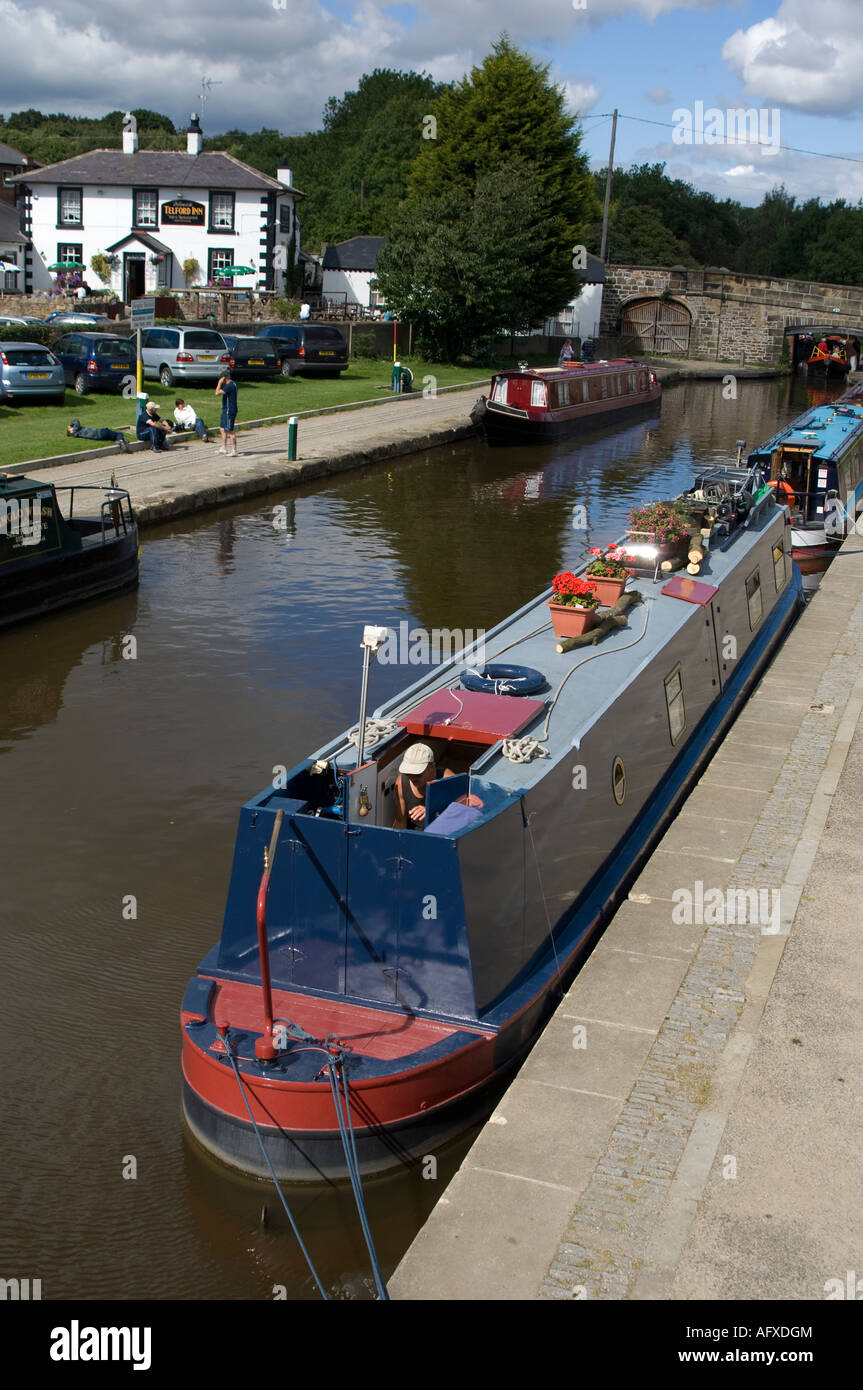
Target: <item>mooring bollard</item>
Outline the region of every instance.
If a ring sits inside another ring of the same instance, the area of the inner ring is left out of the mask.
[[[288,454],[289,461],[295,461],[297,456],[298,417],[294,416],[289,418],[289,431]]]

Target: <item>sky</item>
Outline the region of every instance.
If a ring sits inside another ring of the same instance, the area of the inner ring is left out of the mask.
[[[291,135],[319,128],[324,101],[354,87],[362,74],[376,67],[423,70],[439,80],[456,80],[483,58],[501,31],[545,64],[582,121],[585,148],[595,168],[607,162],[613,108],[619,109],[615,164],[665,162],[667,173],[713,193],[753,205],[780,182],[797,197],[863,199],[863,0],[518,0],[426,0],[388,5],[375,0],[193,0],[114,0],[95,16],[91,0],[52,0],[50,7],[28,0],[0,0],[0,111],[27,109],[95,116],[117,108],[146,107],[163,112],[184,128],[191,110],[202,111],[201,81],[210,79],[201,119],[205,134],[267,126]],[[742,128],[726,112],[751,109],[756,126]]]

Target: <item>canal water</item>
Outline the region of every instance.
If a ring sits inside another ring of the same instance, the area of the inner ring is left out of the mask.
[[[257,1298],[317,1296],[271,1187],[227,1174],[185,1137],[180,1115],[178,1008],[188,980],[219,932],[241,802],[357,718],[363,624],[464,631],[489,628],[583,558],[587,547],[619,536],[632,504],[677,492],[701,465],[734,461],[736,439],[756,445],[807,405],[804,381],[740,382],[736,400],[717,382],[669,388],[657,416],[580,442],[533,448],[490,448],[478,439],[144,533],[140,590],[0,633],[0,929],[2,933],[3,1124],[1,1141],[0,1277],[42,1279],[42,1298]],[[323,1188],[290,1193],[297,1221],[333,1297],[371,1297],[373,1285],[348,1189]],[[437,1162],[437,1175],[368,1183],[368,1207],[385,1274],[393,1268],[464,1152],[463,1144]],[[394,663],[372,668],[371,708],[417,678],[417,667]],[[574,506],[586,506],[587,532],[572,528]]]

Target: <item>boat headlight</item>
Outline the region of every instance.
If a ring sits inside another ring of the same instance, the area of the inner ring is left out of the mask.
[[[387,627],[371,625],[365,625],[364,628],[361,646],[369,649],[373,654],[377,652],[382,645],[386,642],[389,631]]]

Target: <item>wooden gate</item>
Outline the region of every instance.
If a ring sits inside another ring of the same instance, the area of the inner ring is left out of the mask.
[[[633,339],[639,350],[680,355],[688,355],[691,318],[688,310],[679,303],[656,298],[643,300],[627,305],[621,316],[620,336],[624,339]]]

